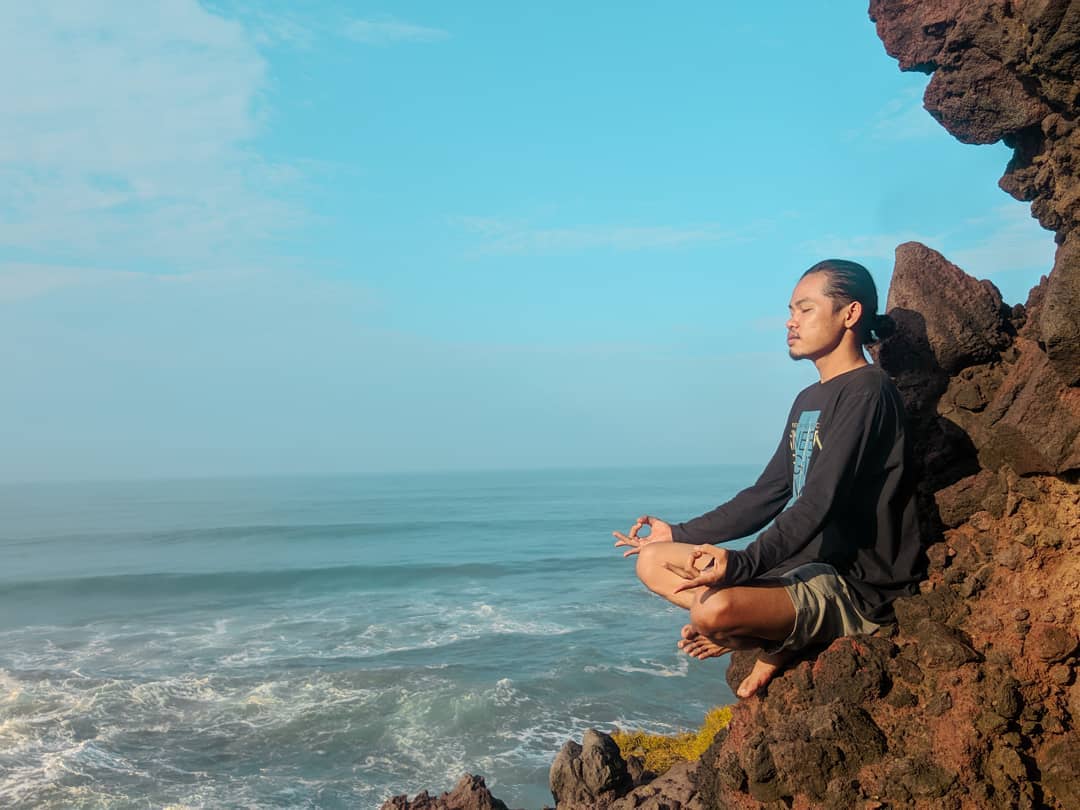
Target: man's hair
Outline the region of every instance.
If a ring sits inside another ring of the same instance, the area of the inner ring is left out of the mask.
[[[856,300],[862,305],[863,312],[857,325],[860,344],[872,344],[895,333],[896,325],[892,318],[884,314],[877,314],[878,300],[876,285],[868,270],[862,265],[852,261],[840,259],[827,259],[814,265],[804,272],[802,278],[817,273],[824,273],[827,277],[824,294],[834,300],[834,311]]]

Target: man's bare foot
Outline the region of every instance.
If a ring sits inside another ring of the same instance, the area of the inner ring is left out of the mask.
[[[682,651],[699,660],[705,660],[712,657],[717,657],[730,652],[731,648],[724,646],[697,632],[688,624],[683,627],[681,632],[682,638],[677,645]]]
[[[769,656],[763,655],[757,659],[751,672],[741,683],[736,692],[739,698],[746,698],[750,697],[772,680],[775,675],[786,665],[789,657],[782,655]]]

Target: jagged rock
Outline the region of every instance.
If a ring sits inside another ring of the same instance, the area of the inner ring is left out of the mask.
[[[924,95],[924,106],[952,134],[967,143],[992,143],[1003,139],[1015,152],[999,185],[1015,198],[1032,203],[1032,212],[1044,227],[1055,232],[1059,247],[1046,292],[1047,304],[1033,321],[1051,363],[1068,386],[1080,385],[1080,323],[1076,316],[1080,302],[1080,241],[1069,238],[1080,221],[1080,129],[1077,125],[1080,89],[1080,6],[1070,0],[1045,0],[1028,2],[943,0],[872,0],[869,13],[888,52],[899,60],[901,69],[934,73]]]
[[[434,798],[426,790],[416,795],[411,801],[405,795],[395,796],[383,804],[381,810],[508,810],[506,803],[493,797],[488,789],[482,776],[467,775],[463,776],[452,790]]]
[[[705,810],[706,806],[701,803],[693,776],[696,769],[696,763],[682,762],[674,765],[662,775],[643,786],[637,788],[611,805],[611,810],[695,810]]]
[[[1043,473],[1061,473],[1080,468],[1080,390],[1067,387],[1045,354],[1029,341],[1021,339],[1018,343],[1020,358],[986,409],[981,424],[972,424],[981,458],[987,466],[996,467],[1006,463],[1020,474]]]
[[[558,808],[606,806],[629,791],[633,785],[625,761],[611,736],[590,728],[584,733],[582,745],[572,740],[566,743],[553,762],[550,770],[549,785]]]
[[[550,786],[558,810],[696,810],[706,810],[699,799],[694,777],[697,763],[679,762],[659,777],[637,768],[638,781],[633,778],[614,741],[609,735],[591,729],[586,731],[581,745],[572,740],[567,742],[553,762],[550,772]]]
[[[1072,233],[1057,250],[1054,267],[1048,279],[1044,303],[1041,309],[1039,321],[1039,336],[1050,362],[1063,380],[1069,385],[1076,386],[1080,381],[1080,289],[1080,233]],[[1080,129],[1077,129],[1076,153],[1080,153]]]
[[[1001,510],[1004,511],[1004,496],[998,476],[989,470],[983,470],[975,475],[962,479],[954,484],[936,492],[935,497],[943,524],[950,528],[960,525],[978,511],[983,510],[986,499],[1001,494]]]
[[[886,640],[860,636],[840,639],[819,656],[812,666],[815,699],[819,702],[831,702],[838,699],[853,704],[857,704],[879,698],[889,690],[890,679],[887,673],[886,660],[894,645]]]
[[[1040,622],[1034,625],[1027,637],[1025,643],[1032,653],[1038,660],[1048,663],[1053,663],[1064,660],[1077,648],[1077,637],[1068,629],[1063,627]]]
[[[929,620],[925,620],[917,626],[913,635],[918,643],[920,661],[924,669],[953,670],[967,663],[979,660],[979,655],[961,633],[940,622]]]
[[[896,260],[886,309],[916,313],[922,321],[922,329],[937,367],[944,373],[953,374],[968,366],[993,361],[1011,341],[1006,313],[1000,293],[992,283],[974,279],[939,253],[917,242],[908,242],[896,247]]]
[[[1080,780],[1077,780],[1077,762],[1080,762],[1080,743],[1074,732],[1066,738],[1052,743],[1040,752],[1037,759],[1043,783],[1049,794],[1049,798],[1056,799],[1060,806],[1069,810],[1080,808]]]
[[[893,801],[907,804],[915,800],[941,799],[957,781],[957,774],[939,766],[927,757],[902,757],[894,760],[888,766],[885,784],[886,795]]]

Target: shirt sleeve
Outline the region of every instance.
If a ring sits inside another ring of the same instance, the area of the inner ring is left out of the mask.
[[[729,551],[725,581],[727,586],[739,585],[761,575],[797,554],[819,534],[835,504],[843,501],[852,488],[875,431],[874,426],[881,421],[881,400],[862,390],[837,401],[821,446],[813,461],[800,496],[776,518],[772,525],[745,549]]]
[[[692,520],[672,526],[672,538],[677,542],[700,544],[718,543],[746,536],[760,530],[782,510],[790,498],[791,488],[787,466],[788,438],[785,432],[774,455],[755,484],[741,491],[731,500]]]

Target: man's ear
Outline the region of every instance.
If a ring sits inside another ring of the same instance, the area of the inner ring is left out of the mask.
[[[861,302],[857,301],[853,301],[848,304],[846,308],[844,324],[846,328],[852,328],[858,322],[862,315],[863,309]]]

